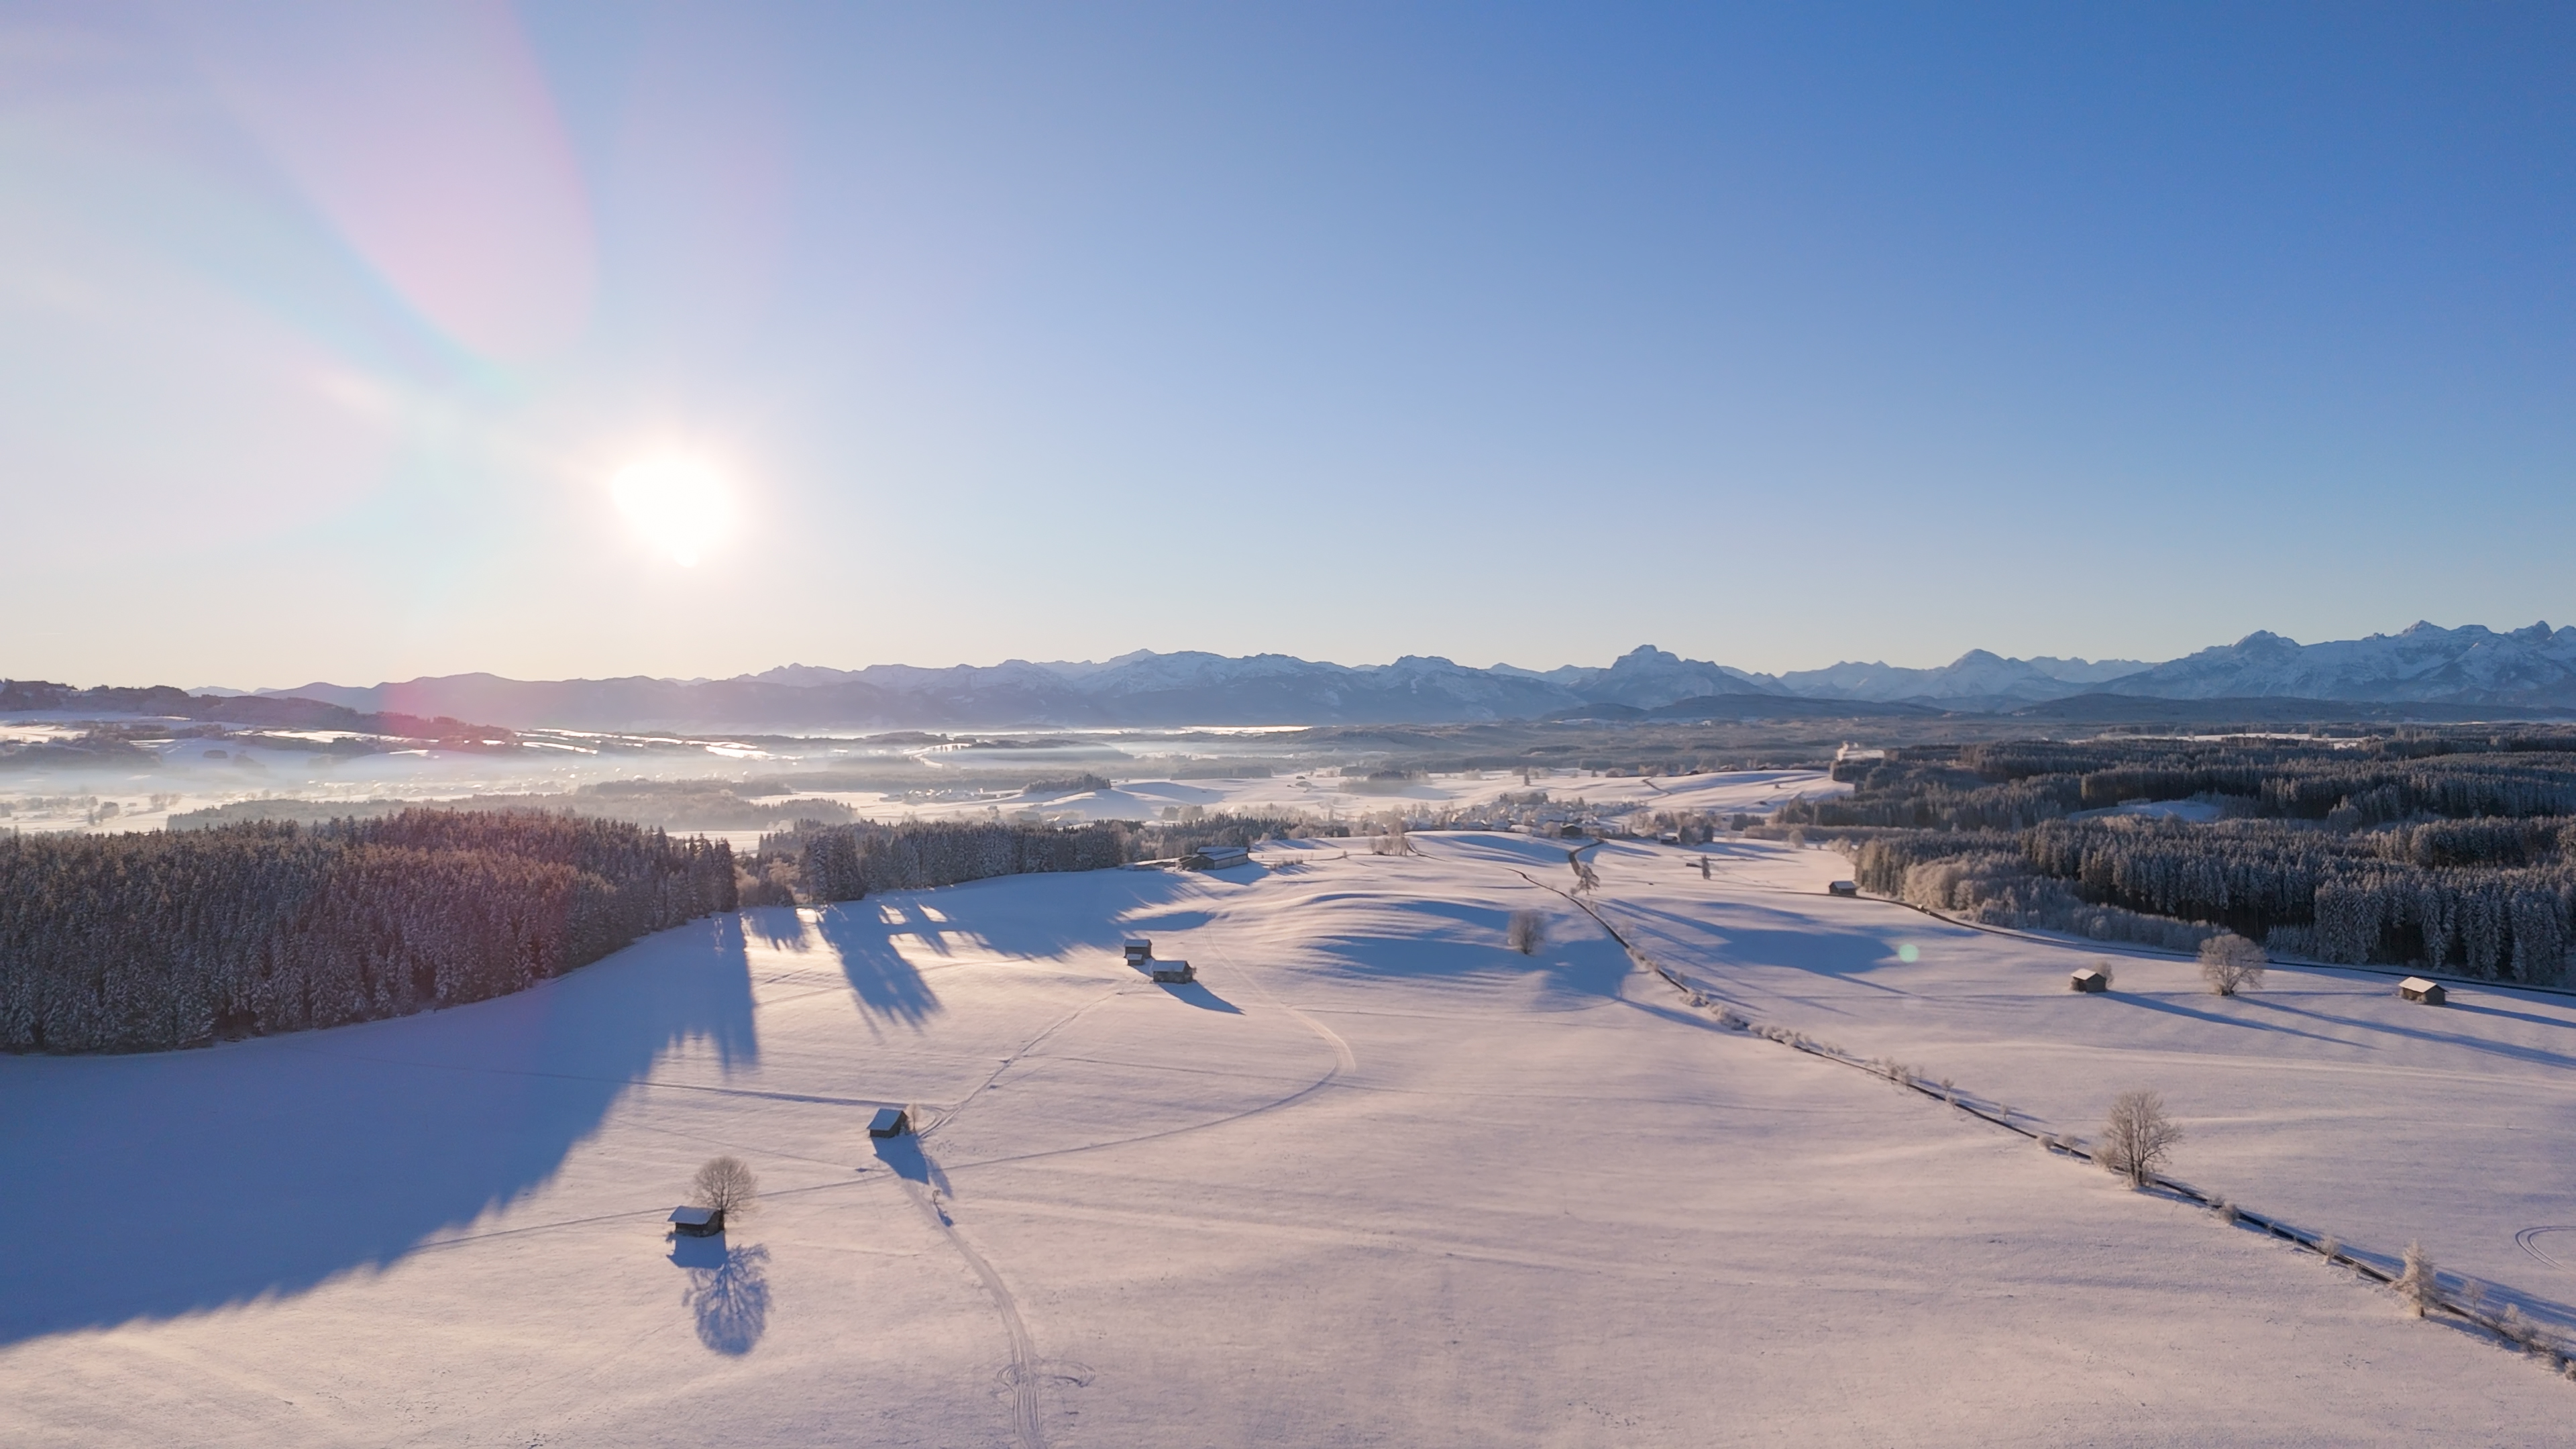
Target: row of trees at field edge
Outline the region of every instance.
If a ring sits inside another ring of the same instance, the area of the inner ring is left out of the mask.
[[[1863,888],[1983,920],[2188,948],[2218,930],[2235,930],[2279,952],[2335,962],[2409,964],[2485,978],[2563,985],[2576,944],[2576,757],[2565,738],[2536,736],[2369,741],[2045,741],[1907,750],[1847,773],[1854,795],[1796,804],[1780,813],[1781,825],[1840,836]],[[2199,820],[2090,813],[2140,800],[2193,801]]]
[[[148,1050],[389,1017],[501,995],[600,958],[648,933],[736,906],[736,865],[725,843],[679,839],[623,822],[555,815],[418,810],[373,820],[244,824],[184,833],[0,836],[0,1049],[15,1051]]]
[[[1262,840],[1310,835],[1346,836],[1348,824],[1312,822],[1295,816],[1217,815],[1179,825],[1103,822],[1059,827],[995,822],[826,823],[801,820],[793,830],[763,836],[740,882],[744,905],[853,901],[876,891],[932,888],[1005,875],[1102,869],[1140,861],[1182,856],[1207,845],[1253,845]]]

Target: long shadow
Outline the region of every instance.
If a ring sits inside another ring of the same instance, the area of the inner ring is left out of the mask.
[[[924,936],[924,923],[917,910],[906,912],[865,901],[822,911],[818,931],[839,960],[844,975],[866,1014],[917,1028],[944,1009],[919,968],[896,946],[897,938]]]
[[[2549,1017],[2485,1006],[2453,999],[2446,1003],[2444,1010],[2469,1014],[2501,1017],[2536,1025],[2565,1029],[2576,1028],[2576,1019]]]
[[[1200,1009],[1229,1014],[1242,1014],[1240,1009],[1216,994],[1199,981],[1157,983],[1161,989],[1174,998]]]
[[[1819,975],[1856,978],[1901,966],[1896,941],[1885,935],[1864,931],[1821,929],[1811,925],[1774,927],[1718,924],[1663,908],[1639,906],[1619,901],[1613,920],[1639,920],[1661,929],[1676,942],[1685,942],[1717,964],[1786,968]]]
[[[838,948],[846,942],[887,943],[909,936],[942,955],[955,949],[954,943],[969,942],[1000,955],[1047,960],[1095,951],[1115,957],[1126,936],[1189,929],[1208,920],[1206,911],[1174,910],[1176,903],[1203,897],[1207,876],[1154,871],[1106,870],[1010,876],[923,891],[890,892],[823,910],[822,934]]]
[[[922,1149],[917,1133],[904,1133],[897,1136],[871,1139],[875,1154],[881,1162],[903,1179],[932,1188],[944,1194],[948,1193],[949,1186],[944,1174]]]
[[[194,1050],[119,1058],[0,1058],[0,1178],[13,1200],[41,1206],[41,1222],[0,1259],[0,1343],[302,1292],[346,1270],[391,1264],[425,1242],[535,1191],[667,1051],[690,1042],[710,1046],[725,1065],[758,1059],[743,935],[731,917],[664,931],[590,967],[509,997],[405,1019]]]
[[[2462,1034],[2430,1030],[2336,1015],[2263,998],[2246,998],[2248,1005],[2267,1010],[2293,1014],[2350,1028],[2357,1032],[2398,1036],[2422,1042],[2482,1052],[2514,1060],[2565,1069],[2576,1068],[2576,1057],[2542,1048],[2528,1047]],[[2519,1016],[2519,1013],[2495,1012],[2505,1016]]]
[[[2251,1021],[2187,1007],[2145,996],[2127,993],[2114,993],[2112,998],[2141,1008],[2216,1024],[2229,1025],[2255,1031],[2270,1032],[2347,1047],[2360,1045],[2344,1039],[2274,1023]]]
[[[682,1301],[693,1313],[698,1339],[709,1350],[735,1357],[749,1353],[765,1332],[771,1294],[766,1275],[768,1250],[758,1245],[726,1246],[721,1238],[678,1238],[670,1261],[687,1269],[688,1284]]]
[[[1505,946],[1511,911],[1502,907],[1377,895],[1356,895],[1346,898],[1380,917],[1395,917],[1382,926],[1369,922],[1320,931],[1307,943],[1314,953],[1370,975],[1416,978],[1453,977],[1464,979],[1541,976],[1551,992],[1585,998],[1614,1000],[1635,968],[1624,952],[1579,911],[1550,911],[1550,944],[1527,957]]]

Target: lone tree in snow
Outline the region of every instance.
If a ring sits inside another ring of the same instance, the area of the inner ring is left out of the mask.
[[[1544,918],[1535,910],[1520,910],[1512,913],[1507,925],[1507,943],[1510,949],[1524,955],[1532,955],[1547,943]]]
[[[2241,989],[2260,989],[2267,960],[2263,948],[2247,938],[2231,933],[2222,933],[2204,941],[2198,952],[2204,978],[2213,994],[2232,997]]]
[[[758,1187],[756,1176],[746,1163],[728,1154],[711,1159],[698,1170],[694,1179],[694,1189],[700,1205],[720,1213],[729,1221],[752,1213],[756,1202]]]
[[[2138,1088],[2121,1094],[2113,1103],[2095,1157],[2106,1169],[2127,1176],[2133,1187],[2144,1188],[2175,1145],[2183,1139],[2182,1128],[2167,1117],[2159,1093]]]
[[[2429,1309],[2441,1306],[2435,1267],[2419,1241],[2411,1241],[2403,1253],[2402,1272],[2393,1285],[2403,1300],[2408,1303],[2416,1316],[2423,1317]]]
[[[1598,888],[1599,877],[1589,862],[1585,860],[1580,852],[1570,852],[1569,860],[1576,877],[1574,892],[1579,895],[1588,893]]]

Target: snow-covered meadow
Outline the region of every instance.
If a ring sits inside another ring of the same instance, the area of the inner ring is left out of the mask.
[[[1568,900],[1564,849],[1526,836],[1422,835],[1402,858],[1331,840],[1263,850],[1268,866],[1220,877],[1131,871],[1023,878],[691,925],[522,995],[426,1016],[153,1057],[0,1060],[0,1172],[22,1217],[0,1279],[0,1442],[13,1444],[1924,1444],[2562,1443],[2576,1388],[2477,1336],[2406,1317],[2386,1289],[1844,1066],[1730,1028],[1635,962]],[[2445,1010],[2402,1005],[2368,974],[2279,971],[2258,997],[2195,996],[2187,963],[2121,957],[2111,997],[2073,996],[2064,972],[2098,953],[1959,929],[1883,903],[1826,898],[1839,856],[1746,842],[1700,852],[1615,843],[1595,848],[1601,912],[1663,963],[1746,1015],[1922,1069],[2087,1135],[2118,1088],[2160,1086],[2188,1127],[2176,1174],[2385,1254],[2411,1236],[2543,1312],[2568,1294],[2541,1227],[2572,1221],[2560,999],[2465,991]],[[700,1160],[729,1151],[761,1173],[764,1208],[722,1239],[672,1244],[660,1227]],[[1117,956],[1131,933],[1199,966],[1196,985],[1154,985]],[[918,1108],[920,1139],[870,1140],[868,1116],[890,1102]],[[1543,911],[1551,944],[1526,958],[1503,948],[1507,917]]]

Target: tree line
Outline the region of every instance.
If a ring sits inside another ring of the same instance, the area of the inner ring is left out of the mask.
[[[2273,951],[2333,962],[2402,964],[2492,979],[2564,985],[2576,939],[2576,760],[2554,737],[2510,736],[2484,741],[2398,740],[2351,748],[2309,743],[2030,742],[1913,752],[1856,773],[1854,795],[1784,808],[1779,821],[1840,836],[1862,888],[1984,920],[2186,948],[2223,929],[2262,941]],[[2216,820],[2087,813],[2133,799],[2199,801]]]
[[[857,900],[875,892],[932,888],[1006,875],[1104,869],[1136,862],[1181,857],[1208,845],[1254,845],[1264,840],[1311,835],[1347,835],[1346,824],[1321,824],[1292,816],[1225,814],[1173,826],[1119,821],[1060,826],[978,821],[831,824],[807,819],[788,831],[763,835],[743,871],[738,893],[746,906]]]
[[[164,1049],[226,1038],[326,1027],[492,998],[596,960],[646,934],[736,906],[736,867],[727,845],[612,821],[556,815],[417,810],[372,820],[246,823],[184,833],[0,836],[0,1050],[65,1052]]]

